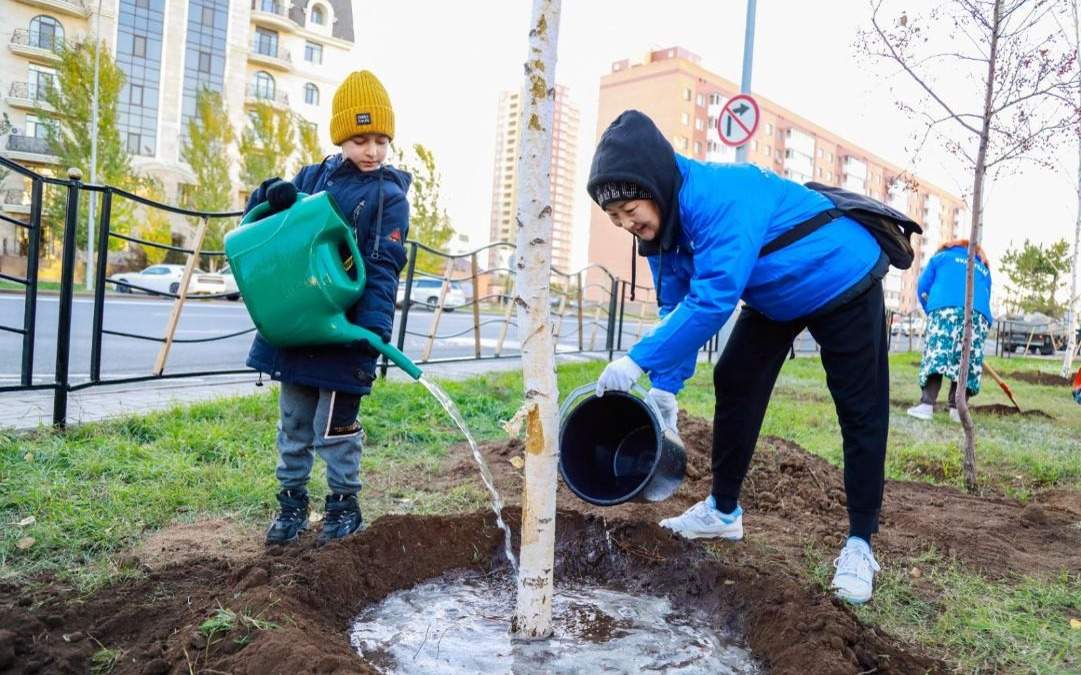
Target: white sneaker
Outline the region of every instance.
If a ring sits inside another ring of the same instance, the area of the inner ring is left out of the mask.
[[[732,514],[724,514],[717,510],[712,495],[706,499],[697,503],[678,517],[661,520],[660,525],[688,539],[707,538],[720,538],[732,541],[740,541],[743,537],[742,508],[738,506]]]
[[[831,583],[831,588],[838,598],[853,604],[861,604],[869,600],[872,595],[874,574],[880,570],[868,543],[857,537],[849,537],[839,556],[834,561],[836,572]]]
[[[931,404],[921,403],[908,409],[907,414],[912,417],[926,421],[933,419],[933,407]]]
[[[952,408],[952,406],[949,410],[949,417],[953,422],[957,423],[961,423],[961,419],[958,412],[957,408]]]

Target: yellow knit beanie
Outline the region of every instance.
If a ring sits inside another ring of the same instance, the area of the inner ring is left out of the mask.
[[[330,130],[332,142],[336,145],[340,145],[346,140],[359,134],[378,133],[393,138],[395,131],[394,114],[388,94],[378,78],[368,70],[351,72],[338,88],[333,97]]]

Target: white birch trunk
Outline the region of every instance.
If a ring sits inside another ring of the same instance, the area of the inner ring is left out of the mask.
[[[1066,314],[1066,322],[1068,338],[1067,343],[1067,348],[1061,372],[1062,378],[1068,378],[1072,373],[1072,362],[1076,347],[1077,323],[1077,314],[1075,310],[1078,298],[1078,278],[1079,248],[1081,248],[1081,134],[1078,139],[1078,183],[1077,187],[1078,207],[1075,226],[1075,234],[1071,267],[1071,281]],[[1073,45],[1076,51],[1081,43],[1081,24],[1079,24],[1078,3],[1076,0],[1071,4],[1074,33]],[[1078,109],[1081,109],[1081,69],[1078,73]]]
[[[555,70],[561,0],[534,0],[530,24],[530,41],[520,119],[521,141],[517,167],[517,253],[515,262],[517,278],[515,299],[522,354],[526,427],[525,482],[522,500],[521,547],[516,610],[511,625],[512,636],[519,639],[546,639],[551,633],[558,447],[558,394],[549,301],[553,217],[550,199],[550,169],[555,88]]]

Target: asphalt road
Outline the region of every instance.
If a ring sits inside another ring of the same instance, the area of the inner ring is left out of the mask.
[[[165,372],[172,373],[242,368],[252,337],[250,333],[218,341],[205,343],[174,343]],[[186,304],[176,334],[176,339],[202,339],[254,328],[241,302],[192,300]],[[172,307],[171,299],[132,297],[106,296],[103,325],[105,329],[158,337],[163,335]],[[154,364],[161,343],[104,334],[102,353],[102,377],[107,379],[149,375]],[[50,382],[54,376],[59,303],[56,295],[43,295],[38,298],[34,367],[34,382]],[[93,303],[92,297],[76,296],[73,301],[69,379],[74,383],[89,380]],[[471,309],[460,309],[452,313],[442,313],[437,337],[429,358],[468,357],[474,355],[473,319]],[[17,384],[20,376],[22,335],[0,330],[0,386]],[[435,313],[414,307],[410,312],[404,352],[413,359],[420,359]],[[0,326],[22,327],[24,297],[20,294],[0,294]],[[483,355],[493,354],[500,335],[502,314],[481,314],[481,345]],[[569,311],[561,329],[559,351],[577,350],[577,320]],[[504,344],[504,355],[517,354],[520,348],[515,327],[510,326]],[[634,344],[638,330],[636,321],[629,321],[625,328],[625,344]],[[604,343],[604,327],[596,329],[595,343],[599,349]],[[593,331],[587,319],[584,332],[586,348]],[[397,336],[398,319],[396,315],[394,340]]]

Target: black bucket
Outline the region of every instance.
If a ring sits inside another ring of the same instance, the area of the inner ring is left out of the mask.
[[[659,416],[650,403],[630,393],[608,392],[602,398],[593,395],[594,385],[587,385],[576,390],[567,397],[561,409],[560,450],[559,470],[564,482],[577,496],[589,503],[601,506],[611,506],[631,501],[655,502],[667,499],[677,490],[684,477],[686,464],[685,449],[678,435],[664,429]]]

